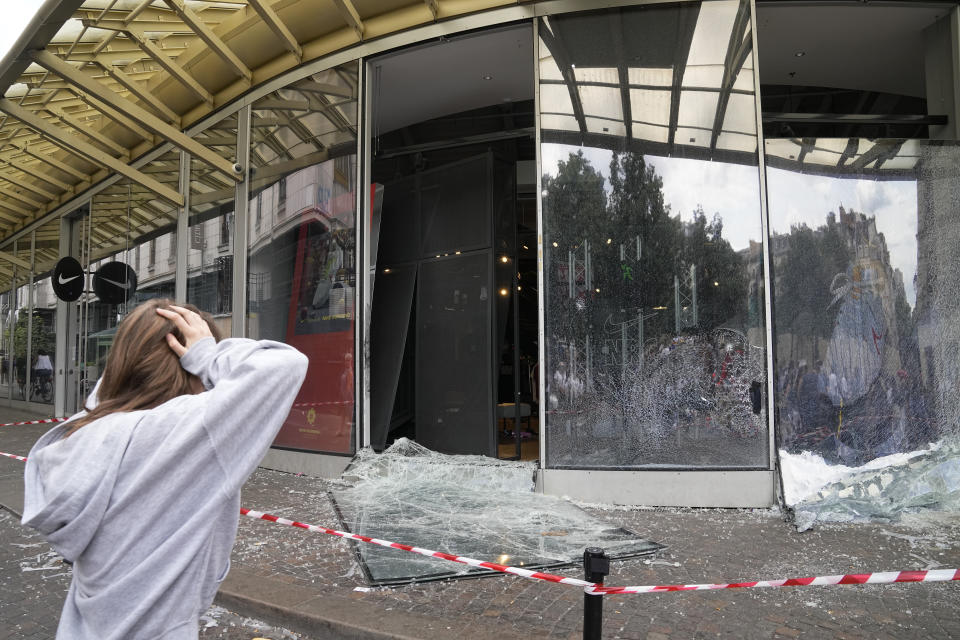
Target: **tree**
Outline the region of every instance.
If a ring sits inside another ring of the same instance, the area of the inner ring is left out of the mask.
[[[551,322],[557,335],[582,336],[594,320],[588,303],[593,297],[592,292],[585,292],[585,282],[575,281],[576,295],[573,299],[562,288],[568,284],[560,282],[559,274],[568,267],[571,253],[581,265],[584,261],[585,243],[595,251],[599,243],[601,225],[606,213],[606,194],[604,190],[604,179],[579,150],[570,154],[566,161],[559,161],[556,176],[543,175],[545,229],[548,234],[546,241],[549,259],[546,263],[548,281],[555,287],[550,296]],[[568,273],[567,277],[577,279],[577,273]],[[561,329],[557,323],[571,323]]]
[[[698,331],[705,331],[722,326],[734,317],[747,311],[748,293],[747,274],[741,258],[726,239],[722,237],[722,220],[716,212],[709,224],[702,206],[698,206],[693,215],[693,220],[685,225],[684,244],[682,254],[686,265],[696,265],[696,276],[698,311]]]
[[[13,327],[13,356],[16,362],[26,363],[27,350],[28,325],[30,317],[27,309],[19,309],[17,320]],[[49,354],[54,353],[54,337],[51,332],[47,330],[43,317],[35,313],[33,317],[33,324],[31,340],[32,358],[41,352]],[[10,343],[10,333],[11,327],[8,327],[4,333],[4,346],[7,347]]]
[[[656,307],[671,306],[674,298],[674,275],[678,273],[682,235],[679,219],[671,216],[670,207],[664,201],[662,180],[653,167],[648,165],[642,154],[630,152],[614,152],[610,165],[610,195],[603,240],[608,257],[603,263],[608,268],[602,273],[610,301],[633,316],[640,310],[650,310]],[[666,331],[671,324],[666,313],[650,320],[650,328],[659,332]],[[624,247],[623,260],[620,259],[620,246]],[[606,237],[612,241],[607,246]]]

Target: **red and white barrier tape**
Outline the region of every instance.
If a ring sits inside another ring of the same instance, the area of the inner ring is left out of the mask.
[[[528,578],[583,587],[597,586],[593,583],[576,579],[482,561],[462,556],[458,556],[398,543],[391,542],[295,521],[257,511],[241,508],[241,514],[254,518],[323,533],[347,539],[357,540],[380,546],[403,550],[429,557],[433,557]]]
[[[64,422],[69,419],[66,417],[62,417],[58,418],[51,418],[38,420],[24,421],[0,424],[0,427],[16,426],[27,425],[40,424]]]
[[[733,583],[716,584],[661,585],[614,587],[597,586],[585,588],[586,592],[597,595],[625,594],[682,591],[709,590],[739,588],[760,588],[794,586],[844,585],[861,584],[883,584],[913,582],[939,582],[960,580],[960,569],[942,569],[940,570],[878,572],[863,574],[852,574]]]
[[[367,537],[294,521],[272,515],[241,508],[241,513],[250,517],[324,533],[344,538],[357,540],[381,546],[399,549],[430,557],[434,557],[528,578],[582,587],[586,593],[593,595],[605,595],[740,588],[753,588],[850,584],[885,584],[899,582],[934,582],[960,580],[960,569],[951,569],[920,571],[881,572],[862,574],[854,574],[719,584],[657,585],[641,586],[610,587],[578,579],[497,564]]]
[[[241,514],[254,519],[258,519],[385,547],[398,549],[429,557],[433,557],[527,578],[582,587],[586,593],[593,595],[604,595],[709,590],[740,588],[764,588],[794,586],[811,586],[955,581],[960,580],[960,569],[943,569],[937,570],[878,572],[863,574],[851,574],[732,583],[655,585],[610,587],[588,581],[498,564],[368,537],[291,520],[262,512],[241,508]],[[27,458],[1,452],[0,455],[26,462]]]

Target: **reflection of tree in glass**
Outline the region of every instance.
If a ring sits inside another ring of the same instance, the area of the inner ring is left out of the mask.
[[[698,206],[691,222],[684,225],[684,240],[683,257],[686,264],[696,264],[698,301],[698,325],[700,330],[708,330],[728,324],[735,326],[746,326],[747,296],[748,281],[742,258],[722,236],[723,223],[719,213],[715,213],[709,224],[702,206]],[[736,316],[745,316],[735,320]]]
[[[604,218],[606,207],[606,197],[603,178],[584,156],[582,152],[570,155],[567,161],[559,161],[556,176],[545,175],[543,179],[544,197],[544,210],[548,212],[549,219],[548,228],[551,241],[557,245],[552,250],[551,268],[567,267],[570,252],[578,254],[581,260],[585,250],[584,240],[597,247],[599,222]],[[587,325],[587,319],[576,310],[587,308],[582,302],[587,295],[585,279],[572,272],[567,277],[575,279],[577,295],[572,298],[559,291],[551,297],[555,318],[575,325],[574,335],[582,335]]]
[[[575,261],[585,261],[585,246],[589,247],[591,286],[588,292],[585,279],[575,272],[577,299],[591,301],[591,305],[579,305],[560,293],[551,299],[565,311],[587,311],[585,321],[596,327],[612,314],[633,318],[639,311],[657,308],[667,312],[654,315],[647,327],[648,335],[675,333],[673,314],[675,276],[684,275],[692,264],[696,266],[698,315],[697,331],[721,326],[746,311],[747,278],[741,258],[722,235],[723,223],[718,212],[709,222],[702,206],[693,212],[693,220],[684,224],[664,200],[662,180],[641,154],[615,152],[610,163],[609,197],[604,189],[604,180],[580,151],[559,162],[556,176],[544,176],[547,222],[555,247],[552,264],[568,268],[568,252],[573,252]]]
[[[747,392],[750,381],[763,378],[762,361],[756,371],[746,366],[749,350],[745,336],[735,344],[712,345],[714,330],[724,327],[746,330],[748,278],[745,261],[722,236],[723,224],[719,212],[709,219],[701,206],[686,223],[665,201],[663,181],[642,154],[614,152],[609,169],[609,186],[580,151],[559,162],[556,174],[543,176],[545,224],[549,256],[551,356],[553,371],[580,384],[575,395],[550,378],[551,410],[558,410],[558,430],[573,443],[585,438],[606,437],[620,440],[607,454],[626,464],[641,463],[641,452],[655,446],[670,449],[702,447],[706,461],[710,456],[707,439],[735,434],[750,441],[758,436]],[[692,264],[696,275],[697,323],[681,332],[694,335],[679,338],[675,317],[676,281],[689,273]],[[572,446],[571,451],[583,451],[584,447]]]
[[[611,239],[610,252],[617,252],[602,263],[608,268],[604,284],[609,288],[609,299],[620,307],[648,309],[655,307],[671,306],[674,298],[674,277],[679,271],[678,259],[682,240],[681,227],[678,219],[670,215],[670,207],[664,201],[662,180],[641,154],[615,152],[610,163],[610,181],[611,191],[607,216],[601,232]],[[665,321],[667,313],[651,320],[651,327],[661,332],[667,329],[671,323]],[[624,266],[629,268],[632,280],[622,276]],[[620,246],[624,247],[621,260]]]

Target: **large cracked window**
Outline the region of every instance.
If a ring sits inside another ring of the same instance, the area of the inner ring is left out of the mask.
[[[553,16],[539,22],[540,99],[544,252],[547,432],[547,466],[554,468],[766,468],[770,456],[763,389],[766,385],[763,263],[756,120],[749,3],[723,0]]]
[[[960,145],[954,142],[870,139],[807,139],[811,149],[801,164],[795,140],[774,140],[767,143],[768,176],[777,346],[775,351],[778,431],[786,459],[785,478],[788,502],[805,478],[798,465],[815,457],[846,472],[820,493],[804,493],[806,518],[890,517],[906,508],[947,504],[956,487],[956,449],[946,446],[907,464],[891,464],[878,458],[926,449],[933,442],[955,443],[960,415],[960,298],[957,294],[960,220],[957,215]]]

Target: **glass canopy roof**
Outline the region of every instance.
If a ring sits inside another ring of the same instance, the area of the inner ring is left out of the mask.
[[[469,3],[440,3],[432,0],[63,0],[47,4],[0,66],[0,254],[0,261],[15,239],[49,221],[61,208],[111,175],[121,173],[140,193],[130,207],[130,217],[143,216],[141,232],[150,233],[160,209],[164,218],[184,203],[166,162],[133,168],[134,161],[167,142],[210,167],[210,180],[228,188],[238,180],[224,147],[189,138],[182,132],[266,81],[309,61],[399,31],[503,7],[503,0],[473,0]],[[613,147],[625,139],[649,152],[755,164],[757,151],[753,38],[747,0],[712,0],[677,4],[680,10],[623,12],[623,25],[612,30],[604,13],[590,28],[607,36],[587,47],[563,14],[539,17],[544,56],[539,61],[541,103],[551,105],[541,118],[545,141]],[[254,119],[254,162],[269,165],[286,148],[291,161],[354,139],[357,125],[336,115],[338,95],[325,93],[330,83],[314,77],[315,85],[273,92],[274,103],[259,103]],[[910,144],[837,148],[837,143],[804,138],[768,145],[772,163],[841,167],[884,174],[909,171],[917,161]],[[117,207],[118,225],[126,227],[128,207]],[[114,243],[107,226],[103,246]],[[628,37],[641,31],[650,37]]]

